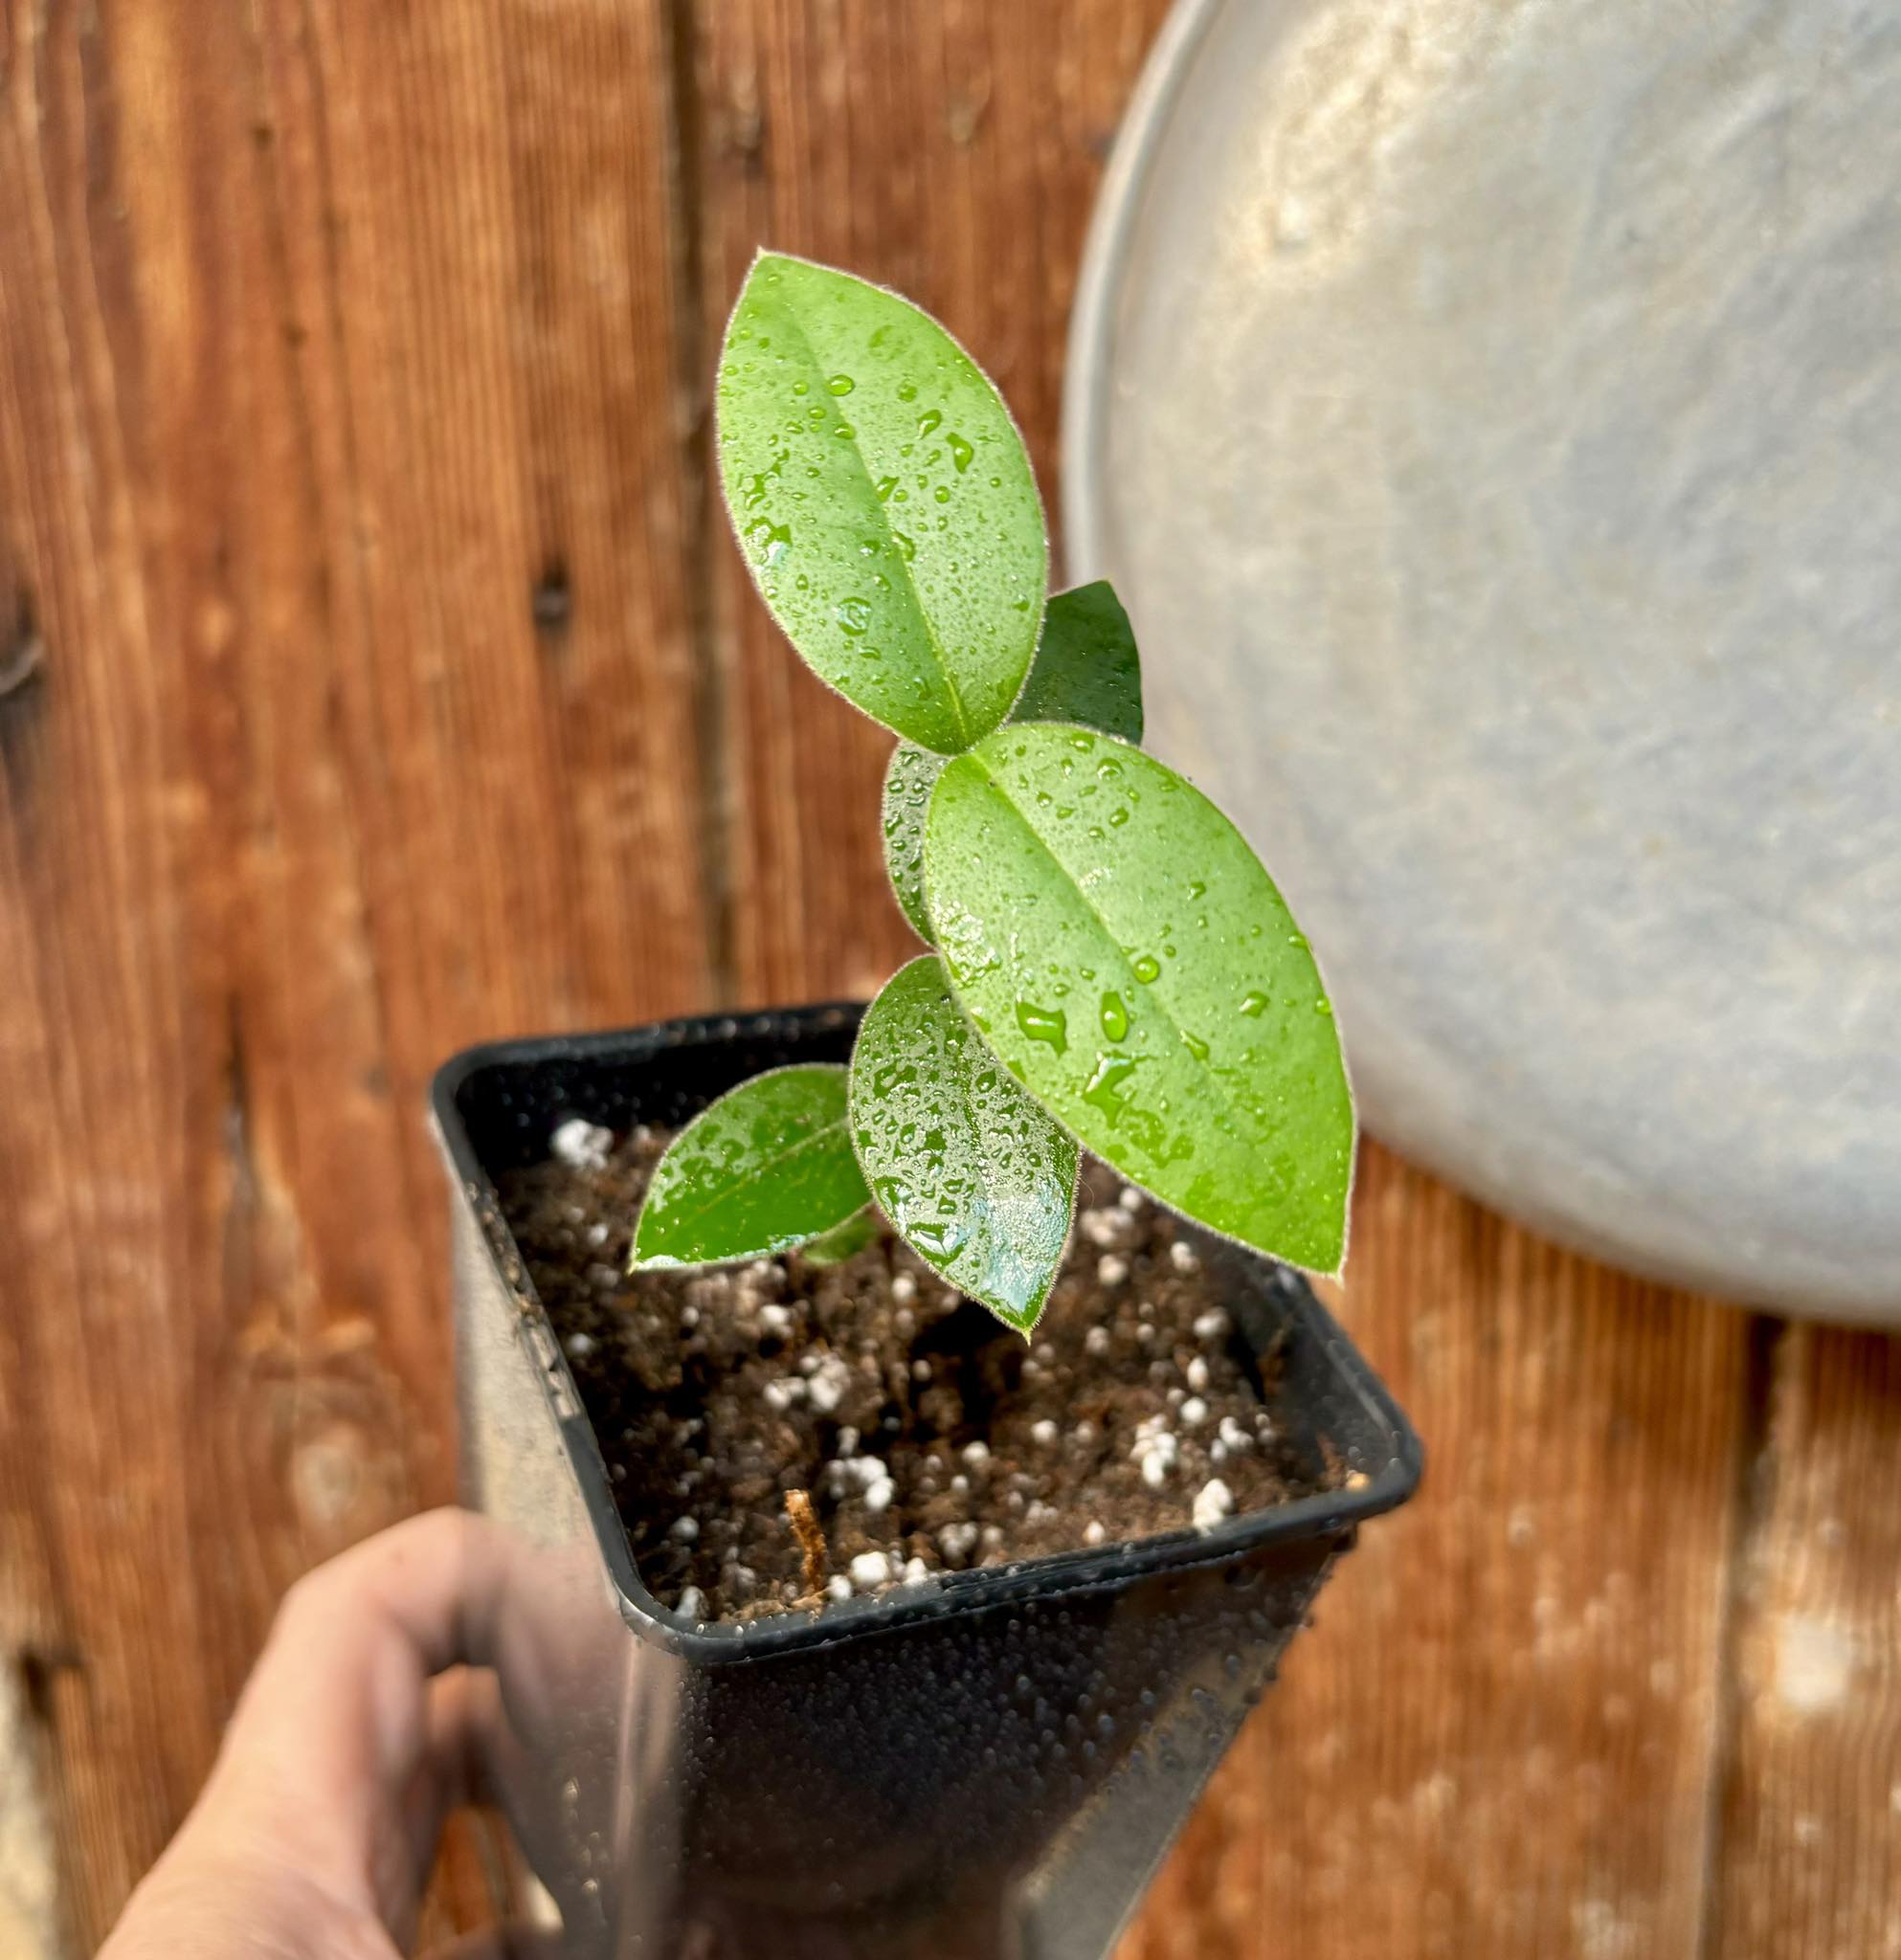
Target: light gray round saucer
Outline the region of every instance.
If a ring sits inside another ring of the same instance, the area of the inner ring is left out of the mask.
[[[1272,865],[1326,962],[1370,1127],[1517,1216],[1616,1261],[1758,1304],[1901,1324],[1901,14],[1856,0],[1789,6],[1465,0],[1206,0],[1177,10],[1119,145],[1078,294],[1065,418],[1065,512],[1074,575],[1114,578],[1141,634],[1152,745],[1224,803]]]

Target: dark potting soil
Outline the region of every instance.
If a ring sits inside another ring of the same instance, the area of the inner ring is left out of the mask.
[[[820,1267],[795,1253],[740,1267],[629,1276],[624,1268],[640,1195],[666,1136],[643,1126],[615,1143],[577,1123],[557,1133],[554,1156],[502,1179],[502,1205],[595,1428],[642,1579],[657,1597],[698,1619],[749,1619],[813,1602],[813,1580],[831,1600],[929,1579],[930,1574],[1194,1528],[1313,1489],[1279,1431],[1258,1392],[1226,1314],[1174,1218],[1098,1164],[1085,1163],[1073,1244],[1031,1345],[955,1292],[888,1231],[840,1264]]]

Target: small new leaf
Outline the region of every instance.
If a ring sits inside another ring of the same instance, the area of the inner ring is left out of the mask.
[[[769,255],[755,262],[728,325],[716,388],[721,479],[739,543],[763,597],[796,650],[826,681],[897,734],[942,754],[959,751],[1002,721],[1018,694],[1036,648],[1049,560],[1044,521],[1027,452],[996,389],[934,320],[893,293],[805,260]]]
[[[910,743],[901,743],[893,751],[883,783],[882,826],[887,872],[896,901],[913,928],[928,945],[933,937],[923,895],[923,855],[926,819],[932,791],[945,765],[945,758]]]
[[[1076,1143],[1030,1098],[976,1033],[952,997],[939,958],[925,954],[898,971],[864,1015],[851,1065],[851,1109],[854,1142],[875,1199],[908,1243],[951,1283],[1025,1334],[1036,1325],[1059,1267],[1072,1218],[1078,1166]]]
[[[1128,745],[1077,726],[1041,724],[1005,726],[947,766],[933,794],[927,829],[925,885],[936,941],[957,997],[986,1039],[1043,1106],[1082,1142],[1165,1203],[1251,1246],[1313,1271],[1337,1272],[1344,1255],[1355,1136],[1353,1103],[1330,1004],[1307,943],[1264,869],[1229,819],[1181,777]]]
[[[839,1065],[804,1064],[772,1071],[750,1080],[711,1104],[674,1138],[655,1170],[636,1228],[630,1266],[635,1270],[710,1263],[770,1256],[834,1230],[867,1204],[869,1195],[849,1139],[847,1070]]]
[[[800,1257],[811,1266],[827,1267],[841,1263],[872,1243],[879,1236],[880,1225],[876,1211],[868,1204],[839,1226],[799,1247]]]
[[[1051,596],[1045,611],[1042,631],[1030,673],[1009,718],[1015,723],[1060,722],[1091,727],[1139,746],[1144,730],[1139,654],[1129,617],[1108,581],[1099,581]]]

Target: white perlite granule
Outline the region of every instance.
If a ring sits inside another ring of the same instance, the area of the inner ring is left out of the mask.
[[[1228,1485],[1220,1478],[1209,1480],[1197,1496],[1193,1507],[1193,1523],[1197,1529],[1207,1530],[1232,1514],[1234,1507],[1234,1499]]]
[[[1166,1426],[1166,1418],[1158,1415],[1147,1418],[1139,1427],[1130,1454],[1139,1468],[1145,1483],[1152,1488],[1161,1488],[1180,1455],[1178,1439]]]
[[[937,1535],[937,1542],[940,1552],[949,1561],[955,1563],[966,1559],[975,1548],[978,1541],[979,1527],[974,1522],[961,1521],[942,1526]]]
[[[1084,1211],[1077,1221],[1081,1236],[1099,1250],[1107,1250],[1124,1242],[1130,1231],[1130,1215],[1117,1208],[1096,1208]]]
[[[552,1156],[564,1165],[576,1169],[598,1170],[606,1169],[614,1139],[612,1131],[576,1116],[562,1122],[551,1133],[548,1146]]]
[[[850,1387],[851,1379],[849,1365],[839,1355],[827,1354],[814,1372],[809,1383],[809,1394],[813,1407],[822,1414],[829,1414],[837,1410]]]
[[[835,1498],[842,1498],[855,1492],[866,1496],[881,1484],[889,1485],[891,1481],[885,1459],[873,1455],[836,1458],[825,1466],[823,1474],[829,1494]],[[885,1503],[891,1501],[887,1493]]]
[[[850,1561],[849,1575],[852,1586],[859,1592],[869,1592],[889,1582],[892,1575],[889,1558],[883,1551],[869,1551],[856,1556]]]

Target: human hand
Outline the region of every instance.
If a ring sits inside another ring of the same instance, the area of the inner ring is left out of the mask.
[[[136,1892],[98,1960],[391,1960],[408,1951],[443,1818],[466,1795],[499,1711],[491,1659],[503,1566],[498,1541],[480,1518],[442,1509],[391,1527],[305,1576],[288,1593],[234,1716],[209,1783],[175,1838]],[[525,1935],[497,1930],[451,1949],[462,1960],[529,1952]]]

